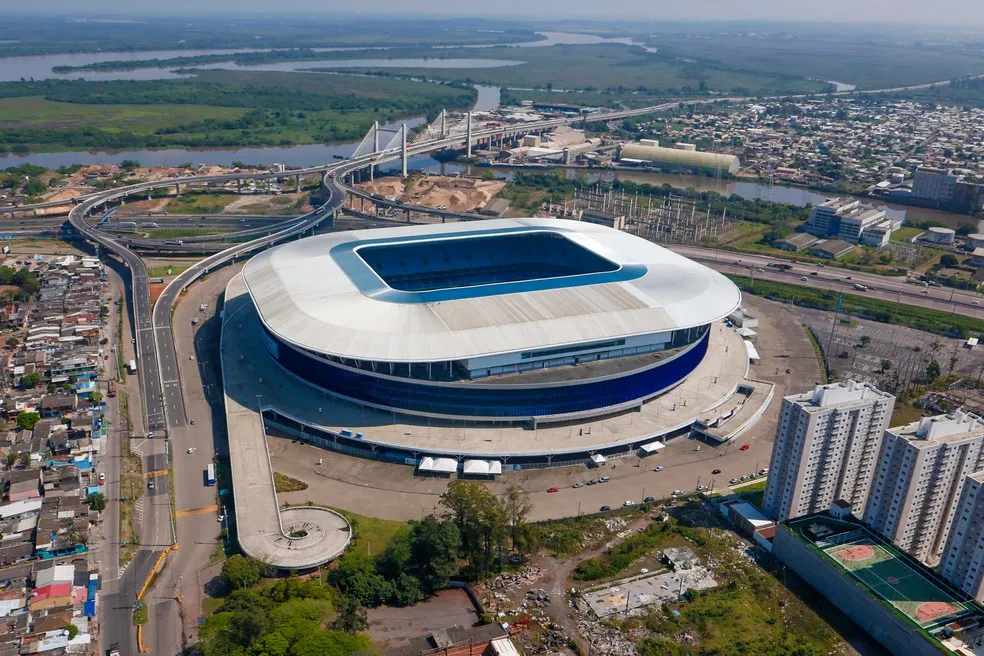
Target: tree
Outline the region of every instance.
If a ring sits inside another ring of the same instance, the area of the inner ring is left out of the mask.
[[[365,609],[354,599],[350,597],[342,597],[338,606],[337,615],[331,626],[332,630],[354,633],[364,630],[369,627]]]
[[[89,403],[92,405],[98,405],[102,403],[103,397],[102,393],[98,392],[91,392],[88,396]]]
[[[23,375],[20,381],[21,386],[25,388],[34,388],[42,382],[42,378],[40,374],[36,372],[33,372]]]
[[[106,506],[106,498],[104,494],[98,492],[88,495],[87,499],[90,509],[100,512],[104,510]]]
[[[18,415],[16,421],[18,428],[25,430],[33,430],[34,426],[42,419],[38,413],[30,412],[32,413],[22,413]]]
[[[860,343],[862,347],[866,347],[870,344],[871,340],[871,336],[865,335],[860,338]]]
[[[449,484],[448,491],[441,495],[441,505],[447,509],[458,528],[462,541],[462,548],[469,561],[472,575],[479,577],[486,575],[499,553],[505,545],[508,533],[503,509],[496,497],[482,484],[474,481],[456,480]]]
[[[260,578],[260,567],[258,562],[251,558],[245,557],[237,554],[230,557],[224,561],[220,576],[223,582],[227,587],[233,590],[247,588],[252,586],[259,582]]]
[[[881,370],[884,372],[888,372],[891,368],[892,364],[889,360],[885,359],[881,361]]]
[[[934,381],[939,378],[941,372],[941,368],[939,363],[937,360],[933,360],[926,368],[926,377],[930,382]]]
[[[12,336],[6,340],[6,345],[11,348],[16,348],[20,344],[20,340],[17,338]]]
[[[505,523],[509,530],[510,539],[514,547],[519,532],[532,508],[532,503],[527,492],[514,485],[509,485],[501,502]]]
[[[425,593],[449,587],[451,578],[458,574],[458,557],[461,547],[461,537],[457,526],[450,521],[441,521],[433,516],[428,516],[421,522],[414,525],[411,531],[409,545],[411,553],[412,571],[420,581]]]
[[[389,601],[393,595],[394,590],[391,582],[376,571],[375,564],[368,556],[360,553],[349,553],[339,559],[337,567],[329,574],[329,581],[336,586],[343,594],[356,600],[361,605],[368,607],[377,607]]]
[[[955,255],[948,253],[945,254],[940,257],[940,265],[944,267],[952,267],[956,266],[959,262],[958,258]]]
[[[63,628],[68,632],[69,641],[73,639],[78,635],[79,630],[77,626],[70,623]]]

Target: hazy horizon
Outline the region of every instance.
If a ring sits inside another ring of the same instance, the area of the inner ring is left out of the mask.
[[[699,0],[663,6],[641,0],[625,0],[607,5],[566,0],[541,0],[535,4],[524,0],[501,0],[495,4],[495,13],[481,11],[472,3],[437,0],[418,0],[412,12],[408,11],[407,3],[396,0],[376,0],[372,13],[353,11],[353,3],[328,0],[293,0],[288,11],[274,10],[266,0],[212,0],[203,11],[201,0],[172,0],[166,4],[135,5],[131,0],[86,0],[84,10],[76,0],[38,0],[32,3],[4,8],[4,12],[12,14],[57,14],[64,18],[105,18],[114,16],[207,17],[225,16],[233,20],[238,16],[276,16],[286,19],[307,15],[344,18],[387,19],[486,18],[504,20],[529,20],[549,22],[582,19],[618,22],[629,20],[644,21],[680,21],[723,22],[746,21],[843,23],[876,23],[914,25],[984,26],[984,3],[980,0],[945,0],[939,4],[902,0],[831,0],[824,3],[790,3],[786,0],[757,0],[753,3],[739,5],[725,0]]]

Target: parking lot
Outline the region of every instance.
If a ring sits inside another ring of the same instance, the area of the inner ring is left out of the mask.
[[[838,379],[852,379],[888,387],[897,375],[901,382],[923,375],[931,360],[938,361],[943,375],[948,375],[952,366],[954,374],[977,378],[984,363],[984,345],[972,350],[965,348],[965,340],[949,338],[897,325],[892,325],[840,315],[835,324],[834,313],[804,308],[799,308],[804,320],[817,334],[829,360],[829,364]],[[871,341],[862,346],[862,339],[866,335]],[[883,370],[883,361],[888,361],[888,370]]]

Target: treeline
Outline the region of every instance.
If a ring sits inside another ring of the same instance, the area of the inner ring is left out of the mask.
[[[668,184],[656,185],[617,179],[611,183],[611,188],[630,194],[656,198],[679,197],[695,200],[702,208],[710,207],[713,214],[727,208],[728,217],[761,223],[785,223],[789,221],[804,221],[809,217],[810,207],[800,207],[758,199],[745,199],[734,194],[727,196],[714,192],[699,191],[675,187]],[[546,190],[554,200],[559,200],[568,195],[578,188],[593,186],[587,180],[586,176],[580,175],[576,178],[568,178],[556,172],[539,172],[517,171],[512,182],[515,185]]]

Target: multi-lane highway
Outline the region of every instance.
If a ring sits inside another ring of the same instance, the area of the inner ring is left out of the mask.
[[[845,292],[903,304],[935,309],[980,319],[984,319],[984,297],[975,292],[941,287],[924,287],[913,282],[906,282],[906,277],[893,277],[847,270],[830,266],[820,267],[810,263],[797,263],[777,257],[771,257],[674,244],[671,249],[694,260],[700,261],[722,272],[814,288],[840,290]],[[788,271],[770,267],[768,263],[785,263],[793,266]],[[866,292],[854,288],[855,284],[867,287]]]

